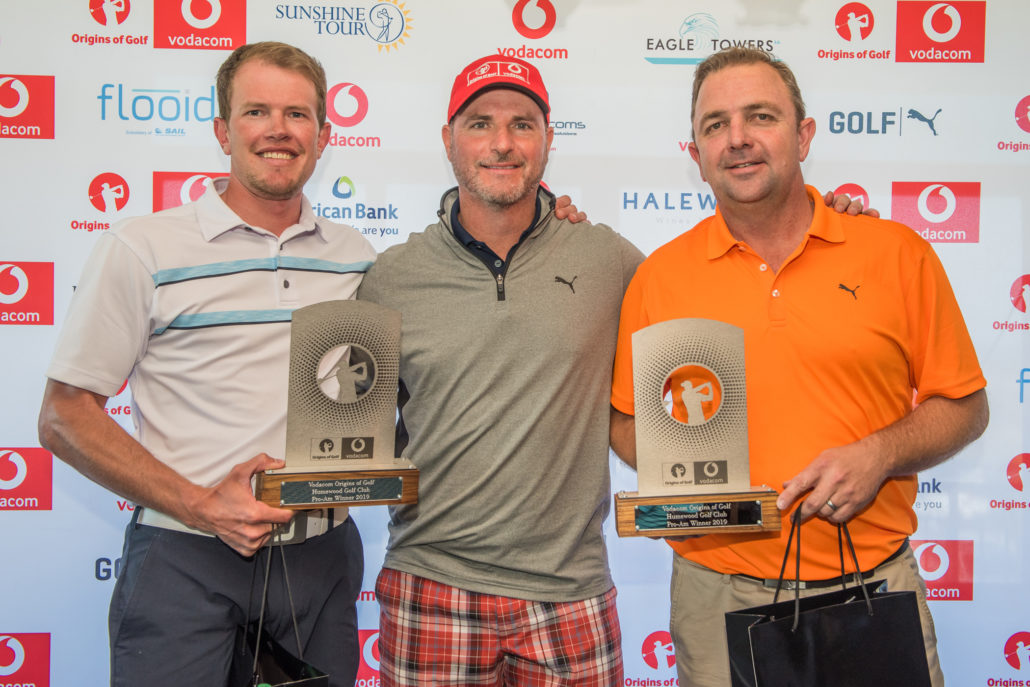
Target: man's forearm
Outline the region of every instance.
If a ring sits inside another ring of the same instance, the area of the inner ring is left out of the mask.
[[[610,445],[618,456],[631,467],[636,468],[635,433],[635,417],[625,414],[612,407],[610,414]]]

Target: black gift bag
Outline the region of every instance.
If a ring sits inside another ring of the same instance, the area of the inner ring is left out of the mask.
[[[794,601],[777,602],[790,549],[790,542],[797,531],[795,581],[800,575],[800,527],[796,510],[775,598],[771,604],[725,613],[732,687],[931,687],[915,591],[877,592],[883,581],[860,582],[858,573],[854,574],[852,587],[845,584],[842,530],[856,570],[860,569],[846,525],[838,528],[842,576],[842,589],[801,599],[796,583]]]
[[[238,629],[227,687],[329,687],[329,676],[304,660],[287,574],[285,557],[281,545],[270,548],[266,565],[261,607],[258,620]],[[263,629],[264,610],[267,599],[270,564],[275,548],[279,549],[283,565],[283,574],[289,599],[297,645],[296,656],[290,653]]]

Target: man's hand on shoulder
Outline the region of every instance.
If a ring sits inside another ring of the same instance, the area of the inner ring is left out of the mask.
[[[253,555],[267,542],[276,526],[288,523],[294,515],[291,510],[274,508],[257,500],[254,496],[251,483],[252,478],[256,473],[285,466],[284,462],[270,457],[266,454],[259,454],[246,462],[236,465],[222,481],[208,489],[204,489],[196,502],[185,505],[194,517],[194,522],[188,523],[192,526],[211,533],[242,555],[248,557]]]
[[[576,206],[572,204],[570,196],[562,195],[556,199],[554,213],[556,218],[560,220],[567,220],[571,223],[587,222],[587,214],[584,212],[579,212]]]
[[[827,192],[823,198],[826,205],[837,212],[852,215],[864,214],[871,217],[880,218],[880,213],[873,208],[863,209],[863,202],[851,199],[849,195],[845,194],[836,195],[832,192]]]

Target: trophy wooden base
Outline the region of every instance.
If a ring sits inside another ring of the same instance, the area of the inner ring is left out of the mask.
[[[757,488],[751,491],[713,494],[641,496],[636,492],[620,492],[615,495],[616,530],[620,537],[642,536],[655,537],[699,534],[779,531],[781,527],[780,513],[775,504],[778,492],[767,488]]]
[[[359,506],[417,503],[419,470],[413,467],[394,468],[370,468],[362,470],[280,473],[261,473],[257,475],[256,498],[271,506],[296,510],[340,506]]]

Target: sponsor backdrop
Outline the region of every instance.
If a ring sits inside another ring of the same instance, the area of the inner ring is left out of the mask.
[[[113,222],[194,199],[229,168],[213,137],[214,72],[229,50],[247,41],[277,39],[300,45],[323,61],[328,73],[332,141],[306,190],[318,214],[353,224],[381,250],[433,221],[441,193],[454,183],[439,136],[452,78],[460,67],[484,54],[525,56],[539,66],[551,90],[555,135],[546,181],[600,221],[614,225],[647,253],[712,213],[714,200],[689,157],[689,88],[695,64],[715,49],[744,43],[772,51],[795,68],[818,132],[804,174],[820,190],[845,190],[932,240],[950,274],[989,380],[992,422],[984,437],[952,460],[920,476],[915,549],[930,589],[945,670],[952,685],[1030,685],[1029,547],[1030,447],[1025,431],[1030,403],[1030,254],[1025,240],[1030,189],[1030,81],[1025,74],[1030,7],[1022,0],[866,0],[862,2],[781,0],[615,2],[611,0],[363,1],[324,3],[224,0],[53,0],[45,3],[5,2],[0,10],[0,140],[5,218],[0,253],[0,342],[4,391],[0,427],[0,506],[4,537],[0,582],[0,685],[101,685],[107,681],[106,607],[120,568],[121,533],[134,505],[89,482],[38,446],[35,424],[48,358],[87,253]],[[670,552],[660,541],[617,539],[610,518],[606,526],[623,627],[626,685],[675,685],[673,648],[667,631]],[[386,540],[384,507],[354,509],[366,546],[367,574],[359,607],[363,646],[362,685],[377,685],[377,606],[372,589]],[[132,428],[131,390],[112,396],[106,410],[126,428]],[[612,458],[614,489],[635,490],[635,475]]]

